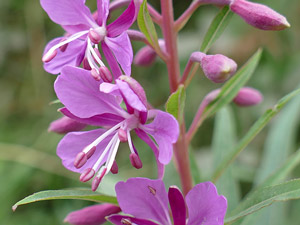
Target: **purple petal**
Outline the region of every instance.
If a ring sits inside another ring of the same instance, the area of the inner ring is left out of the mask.
[[[74,211],[68,214],[64,221],[65,222],[76,225],[90,225],[101,224],[105,222],[107,222],[106,221],[105,217],[119,212],[121,211],[119,207],[115,205],[109,204],[98,204],[96,205],[91,206],[75,211]]]
[[[94,126],[113,126],[121,122],[124,118],[114,114],[105,113],[100,115],[98,115],[88,118],[81,118],[74,115],[66,108],[64,108],[60,109],[61,114],[62,113],[66,116],[72,119],[81,123],[82,123]]]
[[[158,174],[158,179],[163,179],[165,166],[158,160],[159,152],[158,147],[156,145],[148,135],[143,130],[139,129],[135,129],[135,131],[139,138],[141,138],[144,142],[148,144],[153,151],[156,159]]]
[[[63,52],[61,52],[58,48],[57,52],[58,52],[54,59],[47,63],[44,63],[44,68],[48,73],[55,74],[55,75],[61,73],[62,68],[67,65],[72,66],[79,66],[81,63],[84,57],[86,46],[86,42],[78,39],[69,43],[67,49]],[[63,38],[58,38],[54,39],[48,43],[45,49],[44,54],[52,47],[60,42]]]
[[[61,75],[56,80],[54,85],[55,91],[57,95],[60,100],[66,107],[71,113],[78,117],[83,118],[89,118],[93,116],[102,114],[107,113],[113,114],[120,115],[125,112],[118,104],[114,96],[100,92],[99,89],[100,82],[96,81],[91,75],[89,71],[80,68],[70,67],[68,66],[63,68]]]
[[[107,218],[107,220],[116,225],[124,225],[126,220],[129,221],[134,224],[147,225],[160,225],[149,220],[141,219],[128,216],[120,215],[112,215]]]
[[[105,42],[102,42],[101,44],[103,52],[104,55],[109,65],[115,79],[122,75],[122,72],[117,62],[117,61],[114,56],[110,49]]]
[[[158,110],[150,110],[149,113],[155,113],[156,115],[154,120],[152,123],[144,125],[140,128],[142,129],[153,137],[157,143],[159,147],[159,156],[158,158],[160,162],[164,164],[168,164],[170,161],[172,157],[173,151],[173,147],[172,145],[177,141],[179,133],[179,126],[177,121],[171,114]]]
[[[175,186],[171,186],[169,189],[168,195],[172,213],[174,224],[175,225],[185,225],[186,223],[186,207],[184,198],[180,190]]]
[[[188,225],[197,225],[201,224],[206,225],[223,225],[227,207],[227,201],[225,197],[218,195],[217,190],[214,184],[210,182],[205,182],[197,185],[187,194],[186,199],[188,210],[189,217],[188,221]]]
[[[84,1],[80,0],[40,0],[40,2],[43,8],[47,13],[51,19],[53,21],[58,24],[63,25],[85,25],[87,29],[84,30],[88,30],[91,26],[92,27],[98,26],[97,25],[94,20],[88,7],[85,6]]]
[[[171,224],[168,211],[168,199],[166,191],[164,185],[163,181],[159,180],[152,180],[144,178],[130,178],[125,182],[121,182],[117,183],[115,187],[117,196],[118,202],[121,208],[124,213],[132,215],[135,217],[142,218],[155,221],[161,224]]]
[[[105,38],[105,42],[110,49],[113,53],[116,59],[121,66],[123,70],[126,75],[130,75],[131,73],[131,67],[133,59],[133,52],[130,40],[128,34],[125,32],[119,36],[112,38],[107,37]]]
[[[86,169],[93,167],[99,157],[115,133],[113,133],[106,138],[96,147],[96,151],[80,169],[75,168],[74,163],[75,158],[86,146],[90,144],[107,130],[103,129],[95,129],[97,130],[78,132],[72,132],[67,134],[59,143],[57,147],[57,154],[62,160],[62,164],[68,169],[74,172],[80,173]],[[100,164],[99,167],[106,161],[107,155],[106,155]]]
[[[108,36],[111,37],[115,37],[121,34],[129,29],[134,22],[136,18],[136,7],[134,1],[135,0],[132,0],[127,9],[121,14],[119,18],[118,18],[112,23],[107,26]]]
[[[107,0],[97,0],[97,13],[98,11],[97,18],[97,23],[101,26],[105,25],[106,23],[107,18],[109,14],[109,2],[111,1]]]

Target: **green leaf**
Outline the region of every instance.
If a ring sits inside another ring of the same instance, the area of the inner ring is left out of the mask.
[[[176,92],[172,93],[168,99],[168,100],[166,104],[166,111],[171,114],[180,122],[183,120],[183,114],[185,105],[185,101],[186,95],[184,85],[179,85],[179,86]]]
[[[212,145],[213,156],[214,168],[221,162],[223,158],[227,156],[231,152],[225,150],[232,150],[235,145],[236,141],[235,120],[230,107],[224,107],[217,113],[215,121],[214,131]],[[228,203],[228,211],[230,211],[236,207],[240,199],[240,192],[238,184],[233,174],[233,169],[231,166],[222,176],[216,183],[218,189],[220,194],[226,196]]]
[[[147,0],[143,0],[143,2],[140,7],[137,20],[139,28],[143,34],[144,34],[148,41],[155,49],[159,48],[158,41],[158,39],[155,27],[151,17],[148,10],[147,5]]]
[[[275,202],[292,200],[300,198],[300,178],[295,180],[289,181],[278,185],[266,187],[260,190],[255,192],[251,198],[247,198],[239,207],[239,208],[232,213],[231,212],[225,220],[225,223],[229,224],[242,217],[253,213],[262,208],[270,205]]]
[[[213,180],[217,180],[228,166],[229,166],[239,154],[256,136],[269,122],[273,117],[279,113],[283,106],[287,104],[291,99],[300,93],[300,89],[298,89],[282,98],[272,109],[268,109],[255,123],[246,134],[240,141],[238,144],[228,157],[226,157],[216,170],[213,176]]]
[[[248,61],[243,67],[239,69],[237,73],[227,82],[224,84],[219,94],[205,109],[202,115],[202,121],[211,116],[218,111],[218,110],[232,101],[239,91],[241,87],[243,87],[250,78],[257,66],[261,56],[262,51],[259,49]]]
[[[200,51],[204,53],[208,53],[207,52],[215,41],[220,37],[229,23],[233,15],[233,13],[230,9],[229,6],[224,6],[216,16],[212,22],[205,36],[201,46]]]
[[[35,202],[48,200],[67,199],[71,199],[84,200],[96,202],[101,203],[105,202],[107,203],[118,204],[116,197],[105,195],[85,189],[72,189],[68,190],[53,190],[43,191],[36,193],[33,194],[17,202],[12,208],[15,211],[18,206]]]

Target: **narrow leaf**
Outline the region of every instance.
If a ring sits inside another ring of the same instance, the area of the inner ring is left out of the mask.
[[[213,44],[221,35],[222,34],[229,23],[231,18],[232,18],[233,12],[228,8],[230,7],[226,6],[221,9],[212,22],[205,36],[201,46],[200,51],[204,53],[208,53],[207,52]]]
[[[166,104],[166,111],[171,114],[180,122],[183,120],[183,115],[185,104],[186,93],[185,92],[184,85],[179,85],[179,86],[176,92],[172,93],[168,99],[167,103]]]
[[[48,200],[67,199],[73,199],[84,200],[102,203],[105,202],[107,203],[118,204],[116,197],[105,195],[85,189],[75,189],[71,190],[53,190],[43,191],[36,193],[33,194],[21,200],[15,204],[12,208],[15,211],[18,206],[35,202]]]
[[[137,20],[139,28],[143,34],[144,34],[151,45],[155,48],[159,47],[158,46],[158,39],[155,27],[151,17],[148,10],[147,5],[147,0],[143,0],[143,2],[140,7]]]
[[[216,170],[213,176],[213,180],[217,180],[228,166],[229,166],[239,154],[256,136],[269,122],[273,117],[279,113],[283,106],[287,103],[294,97],[298,94],[300,93],[300,89],[298,89],[287,95],[280,100],[279,100],[278,104],[273,107],[272,109],[268,109],[255,123],[250,129],[247,133],[240,141],[232,153],[227,157],[224,160]]]
[[[238,210],[231,213],[228,216],[225,220],[225,223],[229,223],[229,224],[242,217],[253,213],[262,208],[270,205],[275,202],[292,200],[300,198],[300,179],[294,179],[296,180],[289,181],[278,185],[266,187],[260,190],[255,192],[255,193],[251,198],[247,198],[240,206]]]

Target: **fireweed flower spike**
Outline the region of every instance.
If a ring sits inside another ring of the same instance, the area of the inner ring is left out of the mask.
[[[144,178],[131,178],[125,182],[120,182],[115,186],[118,202],[123,213],[128,214],[133,216],[117,215],[110,215],[107,219],[114,224],[119,225],[129,224],[130,225],[136,224],[151,225],[206,225],[223,225],[227,207],[227,201],[225,197],[218,195],[217,190],[213,183],[207,182],[197,184],[184,198],[179,189],[175,186],[170,186],[168,193],[166,192],[163,181],[159,180],[152,180]],[[170,204],[172,219],[170,217],[168,204]]]
[[[115,160],[120,142],[127,142],[131,153],[130,160],[133,166],[137,168],[142,168],[142,163],[132,141],[131,135],[131,131],[135,131],[136,134],[152,148],[157,159],[158,173],[160,179],[163,175],[163,171],[164,165],[170,162],[173,150],[172,144],[176,142],[179,134],[179,127],[176,119],[169,114],[159,110],[147,110],[147,101],[144,90],[137,81],[127,76],[122,76],[116,80],[116,84],[104,83],[96,80],[91,77],[89,71],[82,69],[68,66],[63,68],[62,72],[55,82],[55,90],[58,97],[65,107],[60,111],[66,116],[76,121],[89,125],[106,127],[89,131],[77,132],[73,132],[69,133],[62,139],[57,148],[57,154],[62,160],[63,165],[68,169],[75,172],[81,173],[80,180],[85,182],[93,178],[92,190],[96,190],[103,177],[111,171],[114,173],[118,170]],[[127,110],[125,110],[120,106],[121,100],[125,103]],[[99,91],[99,84],[101,89],[107,93]],[[150,123],[145,123],[149,120],[154,120]],[[153,136],[155,143],[149,136]]]
[[[83,0],[40,0],[41,4],[43,8],[54,22],[59,24],[67,31],[67,36],[54,39],[46,46],[44,55],[42,60],[45,62],[44,67],[47,72],[54,74],[58,74],[65,65],[79,66],[83,60],[84,68],[92,70],[92,75],[97,78],[96,74],[100,75],[105,67],[98,49],[100,45],[110,67],[113,73],[116,78],[122,74],[118,62],[125,74],[130,76],[133,56],[132,47],[126,30],[132,25],[136,18],[137,6],[134,0],[132,0],[128,7],[119,18],[107,26],[106,24],[109,13],[109,0],[97,0],[97,5],[98,9],[94,20],[93,16]]]

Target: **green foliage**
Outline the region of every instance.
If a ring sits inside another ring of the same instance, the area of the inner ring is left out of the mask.
[[[166,111],[171,114],[180,122],[183,120],[184,111],[186,94],[185,95],[185,90],[184,85],[180,85],[177,90],[177,91],[173,93],[170,95],[166,104]]]

